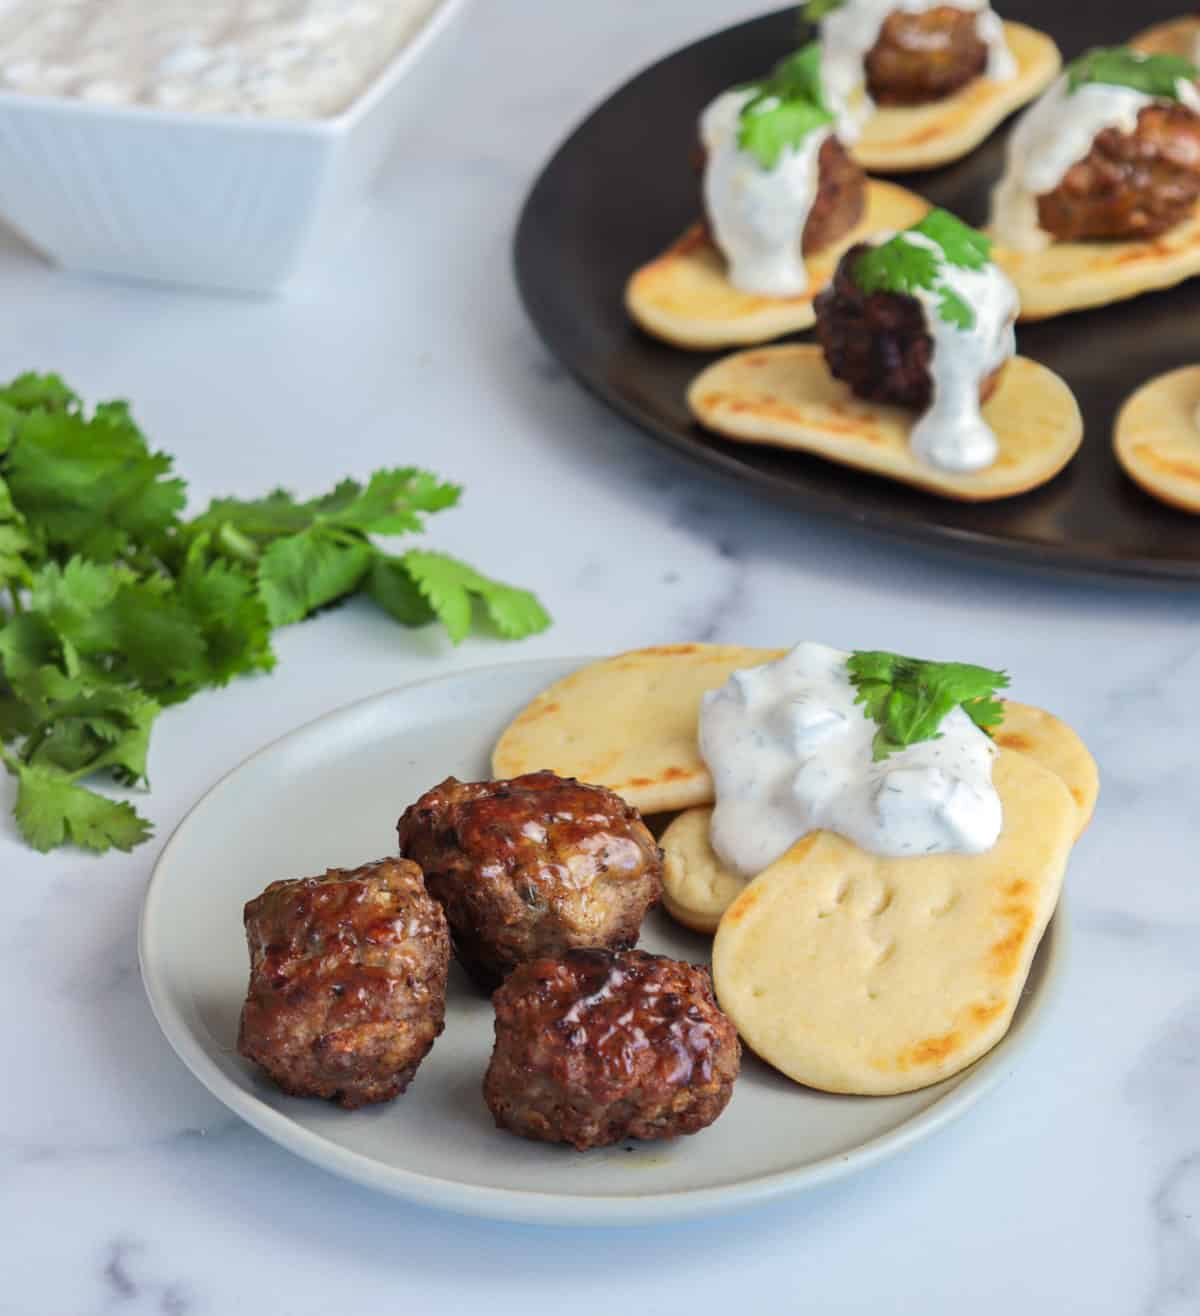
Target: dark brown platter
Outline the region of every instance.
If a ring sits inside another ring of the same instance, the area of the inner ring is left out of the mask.
[[[1018,328],[1019,350],[1061,374],[1075,391],[1085,418],[1085,444],[1075,461],[1050,484],[1021,497],[980,506],[954,503],[804,455],[724,443],[693,423],[683,400],[688,382],[720,354],[685,352],[650,339],[628,322],[621,299],[629,272],[657,253],[697,216],[697,185],[691,159],[697,112],[722,89],[760,74],[797,42],[795,5],[688,46],[634,77],[588,117],[549,162],[527,198],[515,239],[515,273],[527,311],[548,348],[594,394],[675,451],[817,516],[830,517],[898,538],[1013,562],[1068,571],[1200,582],[1200,520],[1152,500],[1124,477],[1111,452],[1112,421],[1122,401],[1151,376],[1181,365],[1200,364],[1200,280],[1116,305]],[[1142,27],[1187,12],[1181,5],[1154,0],[1132,7],[1126,0],[998,0],[1001,16],[1034,24],[1055,38],[1067,59],[1095,44],[1119,44]],[[971,157],[938,171],[903,176],[904,184],[977,225],[986,219],[989,189],[1002,170],[1006,125]]]

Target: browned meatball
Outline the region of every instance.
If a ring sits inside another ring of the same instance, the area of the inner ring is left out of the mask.
[[[578,946],[628,947],[636,942],[644,914],[661,898],[661,852],[635,809],[609,790],[539,771],[506,781],[463,783],[451,777],[409,807],[398,823],[399,851],[422,866],[429,893],[445,907],[458,960],[481,986],[490,991],[520,961]]]
[[[865,243],[851,248],[839,263],[831,284],[815,298],[816,333],[831,373],[848,385],[855,394],[868,400],[926,411],[932,400],[931,358],[934,347],[920,302],[911,295],[888,292],[865,293],[851,277],[856,261],[869,249]],[[980,399],[986,402],[997,386],[1003,366],[981,382]]]
[[[331,1099],[348,1109],[390,1099],[403,1092],[443,1028],[450,939],[443,910],[426,892],[419,867],[404,860],[386,859],[351,870],[331,869],[324,876],[274,882],[245,906],[244,919],[251,960],[250,988],[242,1011],[238,1052],[262,1066],[286,1093]]]
[[[1037,198],[1039,225],[1060,241],[1154,239],[1190,215],[1200,192],[1200,116],[1179,104],[1156,104],[1142,108],[1133,134],[1112,127],[1098,134],[1087,156],[1072,166],[1056,189]]]
[[[711,1124],[727,1106],[740,1065],[740,1045],[734,1026],[715,1003],[708,969],[639,951],[581,949],[528,962],[516,968],[492,998],[496,1013],[494,1050],[484,1084],[484,1097],[499,1127],[533,1140],[567,1143],[582,1151],[628,1138],[657,1139],[695,1133]]]
[[[841,239],[861,221],[866,205],[866,177],[864,171],[850,156],[837,138],[830,135],[823,144],[818,155],[818,189],[802,235],[802,252],[807,255],[820,251]]]
[[[977,14],[946,5],[921,12],[894,11],[885,19],[876,42],[864,59],[868,94],[881,105],[912,105],[944,99],[985,72],[989,50],[977,33]]]

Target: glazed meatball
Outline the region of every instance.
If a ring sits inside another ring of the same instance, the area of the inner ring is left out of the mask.
[[[1037,198],[1039,225],[1060,241],[1136,239],[1153,239],[1189,216],[1200,193],[1200,116],[1181,104],[1156,104],[1142,108],[1133,134],[1111,127],[1098,134],[1087,156],[1072,166],[1056,189]]]
[[[816,333],[830,371],[857,395],[872,401],[926,410],[932,401],[932,380],[930,369],[933,347],[921,303],[912,295],[887,292],[865,293],[851,276],[856,262],[869,248],[863,243],[851,248],[839,263],[832,283],[815,299]],[[996,389],[1003,366],[981,382],[980,399],[985,402]]]
[[[578,946],[629,947],[636,942],[643,916],[661,897],[661,852],[635,809],[611,791],[539,771],[506,781],[463,783],[451,777],[409,807],[398,823],[400,853],[421,865],[430,894],[445,907],[458,960],[479,985],[490,992],[518,962]]]
[[[988,60],[988,49],[977,33],[977,14],[946,5],[921,12],[894,11],[885,19],[876,42],[864,60],[868,94],[880,105],[910,105],[942,100],[984,73]]]
[[[425,890],[419,867],[404,860],[386,859],[351,870],[333,869],[321,876],[273,883],[245,906],[244,920],[251,961],[250,986],[241,1017],[238,1052],[260,1065],[287,1094],[328,1098],[348,1109],[391,1099],[404,1091],[443,1027],[450,944],[444,912]]]
[[[709,969],[638,951],[580,949],[527,962],[516,969],[494,995],[495,1045],[484,1083],[484,1097],[498,1127],[530,1139],[570,1144],[580,1151],[632,1138],[659,1139],[695,1133],[711,1124],[727,1106],[740,1065],[740,1045],[735,1028],[715,1002]]]

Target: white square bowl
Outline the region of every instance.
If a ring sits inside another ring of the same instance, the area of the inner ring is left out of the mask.
[[[419,106],[422,90],[429,92],[447,42],[442,39],[466,5],[466,0],[444,0],[359,98],[338,116],[306,121],[180,112],[0,92],[0,217],[50,260],[66,269],[157,282],[258,293],[273,292],[351,221],[384,160],[404,111]]]

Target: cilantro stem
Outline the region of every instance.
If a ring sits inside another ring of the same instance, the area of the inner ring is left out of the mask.
[[[16,585],[10,584],[8,588],[9,595],[14,613],[20,616],[24,611],[24,606],[21,598],[19,589]]]
[[[260,556],[259,550],[253,540],[239,531],[230,522],[222,522],[216,533],[216,539],[229,556],[251,565],[257,564]]]

